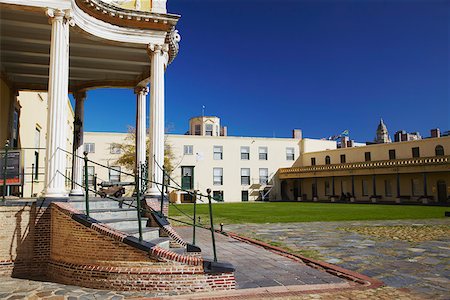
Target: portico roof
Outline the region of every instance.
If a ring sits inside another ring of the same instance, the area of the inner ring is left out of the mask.
[[[105,15],[102,19],[89,13],[88,8],[82,5],[96,3],[105,4],[101,1],[80,1],[80,6],[73,7],[74,11],[75,26],[70,27],[70,46],[69,91],[73,92],[79,90],[103,87],[134,87],[141,83],[145,83],[150,76],[150,61],[147,51],[148,43],[169,43],[169,61],[173,60],[178,51],[176,42],[173,42],[174,28],[179,16],[164,14],[153,14],[149,12],[136,12],[105,5],[99,13]],[[48,90],[48,85],[51,33],[51,26],[45,13],[45,8],[20,6],[5,4],[0,3],[0,57],[2,77],[12,84],[17,90]],[[98,6],[89,5],[90,9],[98,12]],[[137,26],[141,22],[146,26]],[[108,9],[106,15],[104,8]],[[123,19],[129,20],[128,24]]]

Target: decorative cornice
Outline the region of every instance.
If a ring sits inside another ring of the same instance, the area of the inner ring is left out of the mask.
[[[436,156],[434,157],[416,158],[392,160],[374,161],[367,162],[349,163],[326,165],[299,167],[283,168],[279,169],[280,176],[285,175],[299,173],[317,172],[338,171],[353,170],[364,169],[387,168],[411,167],[418,166],[437,165],[450,164],[450,156]]]
[[[163,14],[141,11],[127,9],[121,8],[111,4],[106,3],[100,0],[75,0],[76,4],[85,12],[96,18],[111,24],[133,28],[152,29],[157,29],[169,32],[173,26],[175,26],[180,16],[171,14]]]

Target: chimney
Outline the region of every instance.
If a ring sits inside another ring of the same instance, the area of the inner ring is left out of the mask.
[[[350,137],[345,136],[341,137],[341,148],[347,148],[348,140],[349,142],[349,138]]]
[[[431,132],[431,137],[434,138],[439,138],[441,136],[440,129],[438,128],[434,128],[436,129],[432,129]]]
[[[220,135],[223,136],[227,136],[227,126],[223,126],[222,128],[221,126],[221,131]]]
[[[302,139],[302,130],[300,129],[293,129],[292,134],[292,138],[295,139]]]

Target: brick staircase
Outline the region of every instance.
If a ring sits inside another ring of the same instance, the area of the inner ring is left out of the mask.
[[[131,198],[124,199],[123,203],[120,208],[119,202],[112,200],[98,197],[89,199],[89,216],[94,219],[112,228],[134,237],[139,238],[138,219],[136,208],[129,205],[136,205]],[[150,223],[147,217],[142,216],[141,219],[143,240],[150,243],[157,245],[162,248],[169,249],[170,238],[166,237],[160,237],[160,227],[147,227]],[[84,199],[78,198],[73,198],[69,201],[73,207],[81,212],[85,213],[85,203]],[[176,253],[184,252],[184,249],[173,249]]]

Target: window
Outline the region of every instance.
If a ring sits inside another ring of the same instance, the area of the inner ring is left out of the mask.
[[[368,180],[362,180],[362,192],[363,196],[367,196],[369,195]]]
[[[18,146],[18,142],[19,118],[19,112],[18,110],[14,110],[13,117],[13,125],[11,135],[12,139],[12,143],[9,145],[13,147],[13,148],[17,148]]]
[[[95,153],[95,143],[85,143],[84,146],[84,151],[88,153]]]
[[[223,168],[213,168],[213,184],[216,185],[222,185],[223,183]]]
[[[371,161],[371,152],[365,152],[365,161]]]
[[[392,160],[396,159],[396,153],[395,149],[391,149],[390,151],[389,149],[389,159]]]
[[[112,166],[110,170],[109,171],[109,181],[112,182],[120,182],[121,168],[120,166]]]
[[[331,161],[330,156],[326,156],[325,159],[325,164],[327,165],[331,164]]]
[[[205,127],[205,135],[208,136],[212,136],[213,134],[213,124],[206,124]]]
[[[36,148],[34,152],[34,171],[33,169],[34,175],[34,180],[38,180],[39,172],[39,157],[40,139],[40,128],[36,127],[35,132],[35,148]]]
[[[241,168],[241,185],[250,185],[250,169],[248,168]]]
[[[314,166],[316,165],[316,159],[317,158],[313,157],[311,159],[311,165]]]
[[[324,184],[325,190],[325,195],[327,195],[327,196],[331,195],[331,192],[330,183],[327,179]]]
[[[213,159],[216,160],[222,160],[223,158],[223,147],[221,146],[214,146],[213,149]]]
[[[182,184],[182,188],[188,190],[193,189],[193,184],[194,180],[193,175],[194,171],[194,167],[190,166],[182,166],[181,168]]]
[[[184,152],[183,150],[184,155],[193,155],[193,145],[184,145]]]
[[[110,145],[110,153],[113,154],[121,154],[121,148],[120,144],[119,144],[114,143]]]
[[[438,144],[435,148],[435,155],[438,156],[443,156],[445,155],[443,146],[439,145]]]
[[[241,152],[241,160],[249,160],[250,158],[250,147],[246,146],[242,146],[240,150]]]
[[[294,148],[288,147],[290,148],[286,148],[286,160],[294,160],[295,155],[295,151]]]
[[[245,190],[241,191],[241,198],[242,202],[247,202],[249,198],[249,194],[247,190],[243,191]]]
[[[345,154],[341,154],[340,157],[340,162],[342,163],[346,163],[346,155]]]
[[[417,158],[415,157],[420,157],[420,154],[419,147],[413,147],[412,150],[412,157]]]
[[[213,191],[213,199],[217,201],[225,201],[222,199],[224,199],[223,195],[223,191]]]
[[[389,197],[392,196],[392,185],[391,180],[387,180],[389,179],[385,180],[385,196]]]
[[[259,153],[259,160],[268,160],[268,148],[266,147],[259,147],[258,151]]]
[[[268,169],[266,168],[260,168],[259,171],[259,181],[261,185],[267,185],[268,183]]]
[[[201,125],[197,124],[196,126],[195,124],[195,128],[194,135],[201,135]]]
[[[88,166],[87,172],[88,174],[88,185],[93,185],[94,183],[95,171],[95,167],[93,166]],[[85,179],[84,175],[85,173],[85,169],[83,166],[83,184],[84,186]]]
[[[419,179],[415,178],[413,178],[412,180],[411,178],[412,195],[415,196],[420,196],[422,192],[421,189],[421,187]]]

